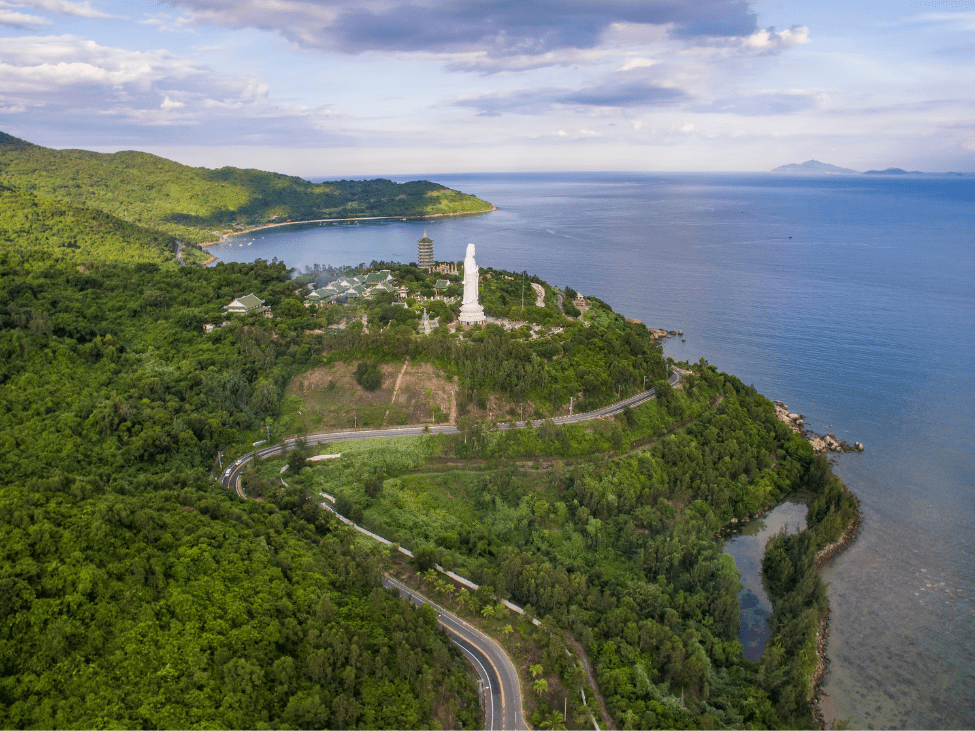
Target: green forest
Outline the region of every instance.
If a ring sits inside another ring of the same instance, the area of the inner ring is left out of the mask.
[[[465,599],[474,614],[488,607],[492,597],[509,599],[568,632],[586,648],[609,711],[620,728],[747,728],[814,727],[809,705],[815,636],[825,609],[825,588],[814,565],[815,553],[842,532],[851,516],[852,500],[807,442],[776,419],[772,404],[752,388],[704,363],[691,366],[680,390],[658,381],[659,398],[608,421],[559,427],[549,421],[534,429],[503,431],[482,423],[461,421],[461,434],[401,439],[379,445],[352,443],[329,446],[343,458],[303,468],[288,484],[335,496],[337,509],[373,531],[413,550],[420,572],[437,563],[489,588],[487,595]],[[740,581],[731,557],[722,554],[719,532],[733,518],[748,519],[801,488],[811,496],[810,529],[798,537],[779,537],[788,547],[770,552],[770,590],[776,602],[770,650],[759,664],[744,659],[738,638]],[[275,479],[282,461],[273,460],[249,470],[243,481],[249,493],[273,499],[283,490]],[[548,646],[543,663],[567,688],[582,683],[561,642]],[[568,695],[569,718],[584,728],[586,717],[576,696]],[[538,712],[541,719],[564,704],[551,696]]]
[[[0,185],[0,248],[23,265],[32,268],[42,268],[58,262],[83,266],[95,260],[114,261],[134,261],[160,264],[174,259],[178,246],[171,235],[133,224],[98,210],[40,197]],[[205,256],[197,247],[185,247],[183,254],[186,261],[198,261]]]
[[[492,211],[490,203],[431,182],[417,181],[400,184],[384,179],[361,181],[347,180],[315,184],[301,178],[257,170],[227,167],[215,170],[190,167],[143,152],[128,151],[109,154],[80,150],[55,150],[30,143],[0,132],[0,184],[45,200],[55,200],[78,207],[94,209],[125,222],[164,233],[193,244],[216,241],[221,231],[289,221],[385,216],[407,217]],[[0,220],[0,232],[9,222]]]
[[[509,598],[543,621],[532,697],[534,725],[550,728],[590,726],[577,690],[595,691],[564,650],[578,647],[588,656],[605,707],[618,728],[812,728],[810,677],[827,596],[814,557],[852,521],[856,502],[805,441],[776,420],[773,405],[752,387],[706,363],[669,364],[649,331],[593,298],[583,319],[549,284],[520,273],[484,269],[481,290],[486,311],[527,323],[510,331],[494,325],[451,333],[456,305],[426,300],[436,279],[413,266],[374,262],[371,267],[296,273],[281,262],[192,266],[191,246],[179,262],[173,233],[161,226],[140,226],[91,203],[102,194],[47,195],[41,187],[10,184],[11,150],[52,152],[3,138],[0,226],[0,728],[472,728],[482,724],[471,668],[428,610],[419,610],[381,587],[392,559],[320,508],[318,492],[334,495],[339,512],[414,551],[414,571],[425,576],[435,562],[483,585],[477,594],[460,595],[459,610],[512,631],[497,601]],[[341,460],[307,463],[308,448],[247,466],[244,501],[212,477],[263,438],[277,443],[309,428],[302,395],[288,395],[295,380],[320,368],[345,365],[364,395],[382,386],[382,368],[408,361],[427,364],[456,386],[457,434],[333,445]],[[808,530],[772,539],[763,566],[774,610],[769,648],[759,663],[744,660],[738,638],[738,572],[721,550],[723,526],[759,514],[798,489],[809,496]],[[392,296],[305,308],[302,294],[312,282],[382,266],[408,287],[403,307]],[[658,398],[613,417],[559,427],[549,417],[603,406],[653,385]],[[274,317],[226,317],[225,304],[249,292],[266,301]],[[426,337],[417,328],[424,305],[442,324]],[[530,429],[498,428],[529,415],[542,423]],[[119,165],[119,158],[72,151],[101,165]],[[679,389],[665,381],[675,365],[685,372]],[[532,281],[544,287],[544,304],[536,307]],[[227,186],[249,177],[238,171],[225,174]],[[278,475],[285,462],[292,473],[285,485]],[[171,163],[156,158],[163,179]]]
[[[473,727],[479,722],[475,690],[465,659],[437,628],[435,618],[380,589],[380,562],[307,498],[284,510],[268,502],[240,502],[207,475],[218,451],[240,442],[241,434],[278,408],[279,385],[307,365],[324,344],[297,334],[286,338],[236,322],[206,338],[200,324],[241,291],[292,293],[293,286],[283,265],[233,265],[207,269],[150,264],[94,265],[86,272],[54,266],[39,272],[21,268],[0,255],[0,460],[0,608],[0,727],[250,728]]]

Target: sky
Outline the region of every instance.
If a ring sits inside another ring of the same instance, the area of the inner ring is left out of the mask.
[[[975,172],[975,0],[755,0],[273,0],[137,2],[130,0],[0,0],[0,130],[43,146],[103,151],[144,150],[190,165],[251,167],[308,177],[527,171],[765,171],[780,165],[813,159],[859,170],[899,167],[909,170]]]

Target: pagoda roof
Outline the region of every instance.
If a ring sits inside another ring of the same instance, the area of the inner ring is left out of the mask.
[[[265,302],[252,293],[247,295],[237,298],[223,308],[225,309],[237,307],[249,310],[259,307]]]
[[[363,284],[377,284],[385,282],[392,278],[389,270],[384,270],[379,272],[374,272],[365,277],[362,281]]]

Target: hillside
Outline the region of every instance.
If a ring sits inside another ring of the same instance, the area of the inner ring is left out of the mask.
[[[267,264],[172,268],[146,264],[103,264],[82,272],[57,265],[26,271],[0,252],[0,653],[0,728],[471,728],[477,721],[476,691],[465,659],[437,627],[434,613],[418,611],[380,588],[379,558],[366,553],[306,495],[293,492],[275,501],[241,503],[206,475],[216,454],[277,409],[277,384],[308,365],[316,338],[292,333],[277,341],[272,331],[247,328],[241,320],[206,337],[200,322],[221,316],[221,305],[236,293],[258,290],[274,304],[294,289],[285,266]]]
[[[814,555],[843,531],[851,511],[849,498],[806,442],[777,420],[773,405],[752,388],[704,363],[688,364],[679,390],[666,383],[669,366],[651,332],[591,297],[583,320],[565,315],[552,288],[542,281],[543,306],[521,305],[515,273],[484,269],[485,309],[528,322],[509,331],[497,324],[451,332],[455,304],[419,300],[437,276],[410,265],[386,265],[407,288],[406,307],[393,305],[394,293],[306,308],[284,263],[219,264],[211,268],[104,262],[80,269],[67,259],[36,268],[9,249],[0,253],[0,624],[0,727],[472,728],[480,717],[470,668],[436,626],[436,617],[382,591],[379,577],[393,559],[367,547],[321,506],[320,491],[334,495],[336,509],[415,551],[411,566],[398,566],[519,655],[535,727],[592,728],[578,691],[595,690],[565,652],[566,631],[588,656],[608,711],[619,728],[807,727],[817,632],[827,604]],[[738,638],[738,574],[716,535],[729,521],[753,518],[799,487],[809,491],[810,528],[801,539],[779,541],[768,562],[773,603],[771,651],[757,664],[744,660]],[[307,465],[304,446],[288,454],[285,484],[280,459],[251,460],[242,478],[247,501],[210,479],[266,438],[272,445],[301,432],[450,420],[459,431],[376,443],[340,443],[341,459]],[[614,416],[560,427],[547,417],[604,406],[652,384],[658,397]],[[249,291],[266,301],[274,317],[225,315],[224,304]],[[467,594],[429,574],[435,561],[482,585]],[[527,606],[543,621],[540,629],[506,612],[501,598]],[[546,420],[532,428],[499,430],[497,424],[524,416]],[[424,305],[441,321],[429,336],[418,330]]]
[[[52,150],[0,132],[0,184],[45,198],[97,209],[131,223],[162,231],[188,242],[200,243],[215,240],[222,230],[290,220],[384,216],[422,216],[491,211],[490,203],[424,180],[400,184],[387,180],[343,181],[315,184],[297,177],[256,170],[227,167],[215,170],[190,167],[148,153],[127,151],[109,154],[80,150]]]
[[[81,207],[0,186],[0,249],[30,268],[38,268],[59,262],[77,265],[86,265],[98,261],[117,261],[162,263],[174,261],[176,245],[173,237],[163,232],[141,227],[96,209]],[[184,261],[199,260],[206,256],[196,247],[186,247],[182,252]]]

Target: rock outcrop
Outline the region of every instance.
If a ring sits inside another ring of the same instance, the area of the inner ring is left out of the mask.
[[[648,328],[648,330],[654,339],[657,340],[664,339],[670,337],[683,335],[683,330],[671,330]]]
[[[832,433],[821,435],[805,430],[805,415],[796,413],[790,412],[786,404],[780,401],[774,401],[777,418],[808,440],[817,454],[825,454],[833,452],[861,452],[865,449],[862,443],[856,442],[852,445],[839,439]]]

